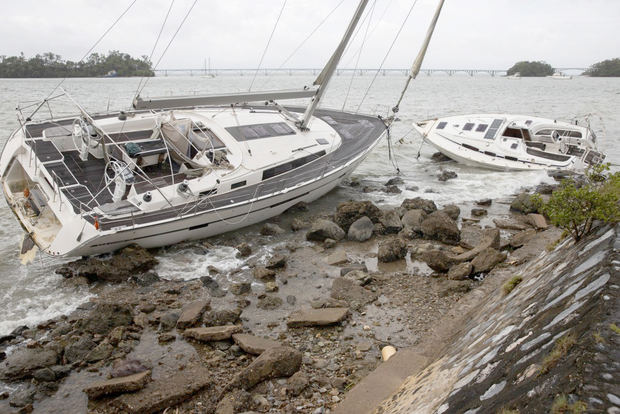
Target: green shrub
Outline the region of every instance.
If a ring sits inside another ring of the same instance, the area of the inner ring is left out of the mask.
[[[539,371],[539,375],[543,375],[548,373],[563,357],[567,355],[570,350],[576,343],[576,339],[573,333],[565,335],[557,340],[552,351],[545,357],[542,363]]]
[[[591,230],[592,223],[596,220],[613,223],[620,221],[620,172],[609,174],[609,164],[590,168],[586,174],[585,183],[579,185],[574,178],[564,179],[560,186],[552,195],[546,204],[538,194],[533,196],[539,211],[548,216],[552,224],[570,233],[574,240],[578,241]]]
[[[551,414],[579,414],[584,413],[587,409],[587,404],[582,401],[577,401],[570,405],[566,396],[561,394],[555,398],[553,403],[551,407]]]
[[[511,278],[511,279],[504,283],[503,287],[503,291],[505,295],[508,295],[516,286],[522,282],[523,278],[520,276],[515,276]]]
[[[620,77],[620,58],[615,58],[602,61],[594,64],[584,72],[584,76],[585,75],[596,77]]]
[[[541,77],[553,75],[554,71],[553,67],[547,63],[542,61],[521,61],[516,63],[507,71],[507,75],[513,75],[519,72],[521,77]]]

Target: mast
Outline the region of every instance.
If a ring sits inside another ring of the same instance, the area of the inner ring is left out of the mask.
[[[399,98],[397,103],[393,109],[394,113],[398,112],[400,104],[409,85],[411,80],[416,78],[419,72],[427,50],[429,44],[431,39],[443,5],[445,0],[440,0],[435,12],[434,16],[430,24],[426,34],[425,40],[412,66],[404,88]]]
[[[359,21],[368,2],[368,0],[361,0],[346,31],[339,45],[323,69],[314,82],[313,85],[318,86],[317,90],[305,112],[302,120],[298,122],[298,127],[302,130],[308,129],[308,124],[315,111],[322,96],[327,87],[330,80],[338,64],[354,30]]]

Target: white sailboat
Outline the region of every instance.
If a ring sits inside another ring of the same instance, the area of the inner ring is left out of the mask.
[[[572,78],[572,76],[571,76],[559,71],[555,71],[553,75],[547,76],[547,77],[558,80],[571,80]]]
[[[136,97],[131,111],[90,115],[76,103],[80,113],[74,116],[35,122],[18,110],[20,127],[11,134],[0,156],[0,180],[7,203],[28,235],[27,241],[52,256],[75,256],[105,253],[135,243],[148,248],[208,237],[250,225],[280,214],[299,202],[311,202],[333,189],[358,166],[386,134],[388,123],[379,117],[317,108],[368,1],[361,0],[338,46],[312,86],[296,90],[236,93],[219,95],[151,98]],[[308,107],[281,106],[279,101],[310,97]],[[35,112],[48,104],[45,100],[36,108]]]
[[[414,123],[414,127],[422,136],[425,141],[430,143],[439,151],[453,160],[468,165],[496,170],[557,170],[583,172],[588,166],[600,164],[606,157],[596,149],[596,134],[587,126],[530,116],[503,114],[474,114],[437,118]]]

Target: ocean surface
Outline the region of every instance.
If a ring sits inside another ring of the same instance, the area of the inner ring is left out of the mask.
[[[328,194],[315,208],[333,207],[338,201],[356,197],[370,199],[381,205],[397,205],[405,198],[420,196],[431,199],[440,205],[452,203],[467,207],[479,198],[507,198],[522,187],[553,181],[543,172],[504,173],[480,170],[451,163],[446,167],[458,173],[458,178],[441,184],[437,179],[440,165],[429,160],[434,151],[428,144],[422,147],[420,159],[415,159],[422,140],[411,127],[414,121],[440,116],[474,113],[503,112],[533,115],[562,120],[582,119],[587,116],[599,139],[598,144],[610,163],[620,164],[620,78],[601,79],[576,77],[569,81],[540,78],[511,80],[500,77],[456,75],[421,75],[411,86],[400,108],[399,119],[393,129],[395,159],[405,183],[401,188],[417,186],[417,191],[406,190],[399,194],[372,193],[364,194],[345,186]],[[75,286],[53,272],[62,260],[39,255],[34,263],[24,267],[19,262],[18,251],[23,232],[2,198],[0,204],[0,336],[21,325],[32,325],[70,311],[94,295],[88,286]],[[348,76],[335,76],[321,106],[370,113],[385,116],[396,101],[406,78],[398,75],[378,76],[361,106],[360,102],[372,80],[372,74],[352,79]],[[139,78],[103,78],[99,79],[68,79],[62,85],[77,103],[90,112],[128,109],[138,86]],[[227,272],[240,266],[231,247],[216,247],[203,254],[194,249],[181,247],[165,250],[159,257],[161,263],[157,270],[161,277],[189,279],[203,275],[210,264],[223,271],[222,277],[230,277]],[[18,125],[15,110],[17,106],[25,107],[47,96],[60,79],[0,79],[0,146]],[[189,77],[152,77],[143,92],[142,96],[181,95],[246,91],[251,83],[251,76],[219,76],[215,78]],[[397,173],[388,158],[387,143],[383,142],[354,173],[354,177],[369,185],[384,183]],[[253,90],[296,88],[311,84],[313,76],[258,75]],[[54,117],[76,113],[76,108],[70,100],[63,98],[51,102]],[[45,105],[39,111],[35,119],[50,117]],[[34,108],[23,109],[24,114],[29,114]]]

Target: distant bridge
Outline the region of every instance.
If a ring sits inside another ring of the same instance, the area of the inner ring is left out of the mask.
[[[226,68],[224,69],[155,69],[156,76],[186,75],[193,76],[219,76],[223,75],[242,76],[253,76],[257,69],[240,69]],[[441,73],[450,76],[457,74],[465,74],[471,76],[477,75],[504,76],[507,74],[507,70],[503,69],[421,69],[421,73],[429,75]],[[322,70],[317,68],[266,68],[258,70],[258,74],[263,76],[278,75],[311,75],[316,76]],[[353,69],[344,68],[336,70],[336,76],[356,74],[360,76],[369,75],[374,75],[378,69]],[[383,76],[394,75],[400,75],[405,76],[409,73],[409,69],[381,69],[379,73]],[[587,68],[556,68],[557,71],[566,72],[571,72],[575,74],[582,74]]]

